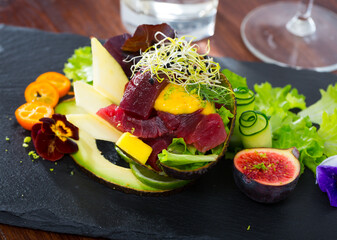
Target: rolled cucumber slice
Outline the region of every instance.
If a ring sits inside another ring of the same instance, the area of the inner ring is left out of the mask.
[[[269,122],[269,117],[262,113],[258,111],[249,110],[242,113],[239,119],[239,127],[240,137],[242,141],[244,148],[268,147],[272,147],[272,137],[271,130]]]
[[[246,111],[253,110],[255,105],[255,95],[253,91],[246,87],[238,87],[233,90],[234,92],[237,103],[237,112],[234,130],[233,135],[231,141],[231,145],[240,145],[242,140],[241,140],[239,128],[239,120],[242,113]]]

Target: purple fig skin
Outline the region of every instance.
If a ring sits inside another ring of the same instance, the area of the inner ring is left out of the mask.
[[[287,198],[290,194],[295,188],[299,179],[300,175],[300,170],[297,174],[292,181],[286,184],[274,185],[269,185],[258,182],[248,177],[243,173],[233,164],[233,172],[234,180],[236,184],[240,190],[242,192],[254,201],[262,203],[269,203],[267,204],[279,202]],[[292,153],[294,161],[298,161],[299,152],[295,147],[290,149],[285,149],[282,151],[287,151]],[[273,148],[266,148],[266,150],[273,151]],[[250,149],[253,151],[255,149]],[[234,162],[235,164],[235,157]]]
[[[234,167],[233,173],[235,182],[239,189],[246,195],[253,200],[262,203],[275,203],[283,200],[288,197],[290,193],[294,190],[297,184],[299,177],[299,175],[291,182],[285,185],[277,186],[265,185],[257,182],[247,177],[241,172]]]

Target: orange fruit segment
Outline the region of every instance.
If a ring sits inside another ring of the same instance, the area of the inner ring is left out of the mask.
[[[54,87],[50,84],[46,82],[32,82],[26,87],[24,95],[27,102],[38,102],[43,103],[47,105],[49,105],[53,107],[56,106],[59,100],[59,94],[56,88]]]
[[[50,118],[54,114],[54,110],[53,107],[37,102],[29,102],[22,105],[18,108],[16,109],[15,114],[16,118],[18,122],[24,129],[28,130],[32,130],[33,125],[39,122],[39,119],[46,117]]]
[[[54,86],[57,90],[60,98],[66,95],[69,91],[71,87],[71,82],[67,77],[60,73],[56,72],[48,72],[41,74],[36,80],[36,82],[45,82],[49,83]]]

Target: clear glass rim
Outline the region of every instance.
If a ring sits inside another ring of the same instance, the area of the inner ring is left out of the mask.
[[[254,9],[247,14],[243,20],[240,27],[240,31],[242,39],[244,43],[250,52],[255,56],[261,60],[267,63],[271,63],[282,67],[287,67],[294,68],[299,70],[304,69],[309,70],[313,70],[319,72],[329,72],[337,70],[337,63],[332,65],[322,67],[308,68],[303,67],[299,66],[291,66],[285,63],[277,61],[267,56],[258,50],[250,43],[245,34],[245,30],[247,22],[248,22],[252,15],[256,13],[258,11],[263,8],[265,8],[271,5],[277,5],[286,3],[287,4],[291,4],[296,5],[299,3],[284,2],[280,1],[282,2],[278,2],[268,3]],[[315,8],[320,8],[325,10],[331,12],[331,14],[336,14],[328,9],[315,5]]]

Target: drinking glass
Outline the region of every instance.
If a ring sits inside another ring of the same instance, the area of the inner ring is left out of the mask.
[[[130,33],[134,32],[138,25],[143,24],[156,24],[167,23],[174,29],[177,31],[178,36],[187,35],[193,36],[198,40],[214,35],[215,21],[216,14],[217,12],[218,0],[120,0],[121,18],[125,27]]]
[[[300,69],[304,68],[319,71],[332,71],[337,69],[337,15],[328,9],[313,4],[314,0],[303,0],[299,2],[285,2],[279,1],[263,5],[250,12],[244,19],[241,25],[241,35],[244,43],[251,52],[257,57],[263,61],[283,66],[288,66]]]

